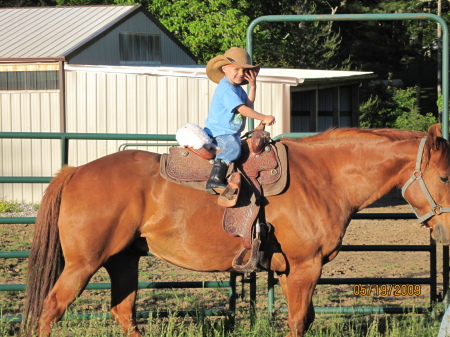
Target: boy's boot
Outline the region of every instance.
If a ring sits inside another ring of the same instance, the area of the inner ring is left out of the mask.
[[[215,160],[209,179],[206,185],[206,191],[211,194],[219,194],[223,192],[227,186],[225,179],[228,169],[228,165],[224,161],[220,160]]]

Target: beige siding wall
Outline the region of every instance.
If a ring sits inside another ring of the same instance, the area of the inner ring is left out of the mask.
[[[257,83],[257,91],[255,103],[255,110],[264,114],[276,116],[276,124],[270,127],[267,127],[266,130],[269,131],[272,137],[285,133],[290,132],[290,85],[286,84],[265,82]],[[255,120],[254,124],[255,128],[259,124],[259,121]]]
[[[200,78],[118,74],[75,71],[67,71],[66,76],[66,98],[67,132],[72,133],[83,133],[87,132],[137,134],[175,134],[178,128],[187,123],[194,123],[203,127],[208,113],[209,104],[212,98],[216,85],[207,79]],[[283,111],[289,111],[290,102],[289,97],[289,85],[268,83],[259,83],[258,88],[255,109],[262,113],[275,115],[277,122],[275,126],[267,128],[273,136],[290,130],[283,129],[284,121]],[[137,143],[122,141],[94,141],[72,140],[69,154],[69,165],[80,165],[107,154],[115,152],[125,143]],[[131,146],[128,148],[137,148],[165,154],[169,150],[166,146],[158,147],[154,146],[138,147]],[[255,126],[259,125],[259,121],[255,121]]]
[[[59,132],[59,91],[0,91],[0,131],[5,132]],[[60,146],[60,140],[0,139],[0,176],[52,176],[61,166]],[[0,184],[0,199],[14,200],[19,201],[25,200],[38,203],[47,184],[15,184]]]
[[[66,76],[66,94],[67,133],[83,133],[87,132],[135,134],[174,134],[179,127],[188,122],[202,124],[207,115],[209,103],[214,87],[209,80],[201,79],[138,75],[114,74],[74,71],[67,71]],[[69,153],[69,165],[80,165],[104,155],[118,151],[119,147],[125,143],[137,143],[124,141],[93,141],[73,140]],[[160,153],[167,152],[167,147],[161,147],[151,146],[138,148]]]

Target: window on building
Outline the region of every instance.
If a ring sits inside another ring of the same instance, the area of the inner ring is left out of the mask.
[[[340,126],[343,127],[351,127],[352,125],[352,87],[350,86],[342,86],[344,87],[340,87],[339,94],[340,92]]]
[[[310,111],[311,107],[310,100],[310,96],[314,91],[302,91],[300,92],[292,92],[291,95],[292,100],[291,111],[292,116],[291,123],[291,132],[310,132]]]
[[[49,71],[0,71],[0,90],[48,90],[59,89],[58,76],[58,70],[51,70]]]
[[[295,91],[291,92],[291,132],[322,132],[334,126],[345,127],[352,127],[352,105],[353,107],[352,85],[348,86],[342,86],[338,88],[329,88],[301,91]],[[311,121],[311,116],[315,115],[317,110],[317,121]],[[311,124],[314,125],[317,123],[316,130],[311,130]],[[339,125],[334,125],[336,120],[338,117]],[[317,108],[315,102],[316,96],[317,94]]]
[[[320,89],[318,92],[318,131],[321,132],[333,127],[333,105],[334,93],[332,88],[328,88],[326,89]]]
[[[161,64],[162,59],[161,52],[161,39],[160,35],[155,34],[120,32],[119,35],[120,62],[121,64],[136,65],[142,65]]]

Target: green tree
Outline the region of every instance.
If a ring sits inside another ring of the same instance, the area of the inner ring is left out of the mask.
[[[185,45],[189,48],[194,55],[199,59],[199,63],[205,63],[211,58],[223,52],[232,46],[245,47],[247,28],[251,21],[263,15],[269,15],[310,14],[315,12],[317,6],[315,2],[282,0],[275,2],[268,0],[253,1],[245,0],[211,0],[207,1],[199,0],[155,0],[149,6],[150,11]],[[262,23],[255,28],[253,44],[255,60],[267,67],[317,68],[333,63],[332,68],[342,67],[343,61],[334,59],[341,40],[339,33],[330,31],[329,24],[320,23],[304,24],[284,23]]]
[[[337,58],[342,38],[339,31],[332,31],[330,22],[306,22],[300,21],[298,22],[288,22],[262,23],[255,32],[254,47],[257,59],[266,66],[276,67],[313,69],[348,69],[348,58],[340,59]],[[314,2],[303,0],[299,0],[292,6],[287,6],[281,9],[283,15],[322,14],[326,9],[322,5],[320,11],[318,6],[321,2]],[[327,11],[334,13],[333,9],[329,7]]]
[[[250,6],[250,2],[243,0],[238,2],[231,0],[212,0],[208,1],[198,0],[154,0],[149,6],[149,10],[159,19],[166,28],[170,31],[199,59],[200,63],[204,63],[211,58],[233,46],[244,46],[246,28],[250,19],[243,11]]]
[[[381,86],[372,87],[372,94],[360,107],[361,114],[360,121],[361,128],[382,128],[386,127],[422,131],[427,131],[431,125],[438,122],[431,112],[424,115],[419,114],[416,104],[416,88],[414,87],[403,89]]]
[[[427,113],[426,115],[422,115],[415,109],[409,112],[403,112],[399,117],[398,115],[397,119],[395,123],[395,128],[416,131],[424,131],[424,132],[428,131],[429,127],[434,124],[438,122],[436,117],[431,113]]]
[[[0,8],[18,7],[45,6],[54,6],[57,2],[53,0],[37,0],[39,1],[33,0],[3,0],[1,1],[0,2]]]

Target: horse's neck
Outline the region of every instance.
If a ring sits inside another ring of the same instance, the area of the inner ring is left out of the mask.
[[[414,165],[417,149],[417,145],[413,142],[404,142],[392,143],[386,142],[386,143],[371,145],[370,143],[354,147],[352,160],[345,164],[342,172],[352,172],[345,181],[346,188],[354,192],[349,194],[355,199],[351,201],[354,206],[356,211],[363,209],[388,193],[395,188],[400,188],[404,185],[414,169]]]
[[[303,152],[298,163],[299,167],[308,165],[310,172],[314,172],[314,178],[320,193],[325,193],[329,196],[333,195],[340,198],[339,202],[353,212],[361,210],[380,198],[396,187],[401,187],[409,177],[414,168],[415,156],[417,145],[406,142],[393,143],[385,142],[372,143],[368,141],[342,142],[330,141],[329,145],[299,147],[298,151]]]

